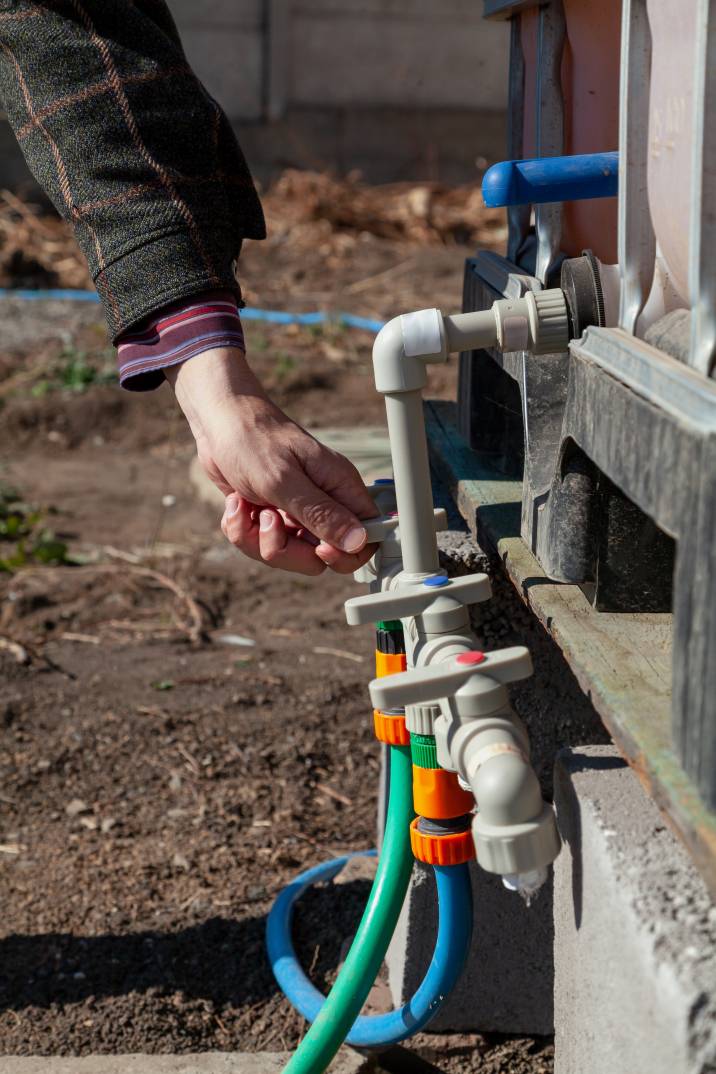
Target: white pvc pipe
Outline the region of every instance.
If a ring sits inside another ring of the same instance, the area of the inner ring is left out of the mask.
[[[411,573],[428,573],[436,571],[439,566],[429,462],[421,393],[420,389],[413,391],[385,395],[386,410],[393,467],[404,571]]]
[[[449,316],[445,316],[443,320],[447,342],[449,352],[458,352],[491,347],[495,346],[498,336],[497,322],[494,311],[490,309],[485,311],[476,311]]]

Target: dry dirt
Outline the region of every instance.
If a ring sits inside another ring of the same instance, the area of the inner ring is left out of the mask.
[[[27,500],[54,511],[46,521],[84,565],[33,567],[0,577],[0,677],[0,1054],[289,1049],[296,1045],[305,1027],[276,988],[264,952],[264,919],[277,892],[298,870],[349,849],[373,843],[378,763],[367,694],[373,643],[370,631],[348,629],[341,608],[354,583],[332,575],[313,581],[258,567],[223,544],[213,512],[198,502],[186,479],[193,445],[167,388],[138,398],[102,381],[110,361],[98,307],[5,301],[0,306],[0,478],[17,486]],[[283,308],[333,308],[379,317],[428,304],[459,308],[464,247],[422,245],[319,226],[293,250],[288,230],[246,250],[242,269],[249,302]],[[368,334],[349,330],[308,331],[247,325],[251,360],[276,397],[296,418],[315,427],[380,423],[382,405],[371,389]],[[553,1068],[550,1040],[421,1034],[393,1061],[395,1070],[437,1069],[454,1074],[546,1074]],[[295,929],[299,953],[319,987],[329,986],[345,940],[354,930],[367,890],[366,880],[313,891],[298,909]],[[432,394],[454,395],[454,368],[431,375]],[[91,370],[84,391],[63,387],[76,364]]]

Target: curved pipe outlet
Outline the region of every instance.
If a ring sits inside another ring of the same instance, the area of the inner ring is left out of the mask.
[[[510,825],[532,821],[541,814],[543,807],[542,795],[536,775],[516,744],[495,744],[494,749],[508,749],[515,752],[503,752],[495,754],[478,767],[468,778],[483,820],[494,825]],[[486,745],[485,750],[492,748]]]

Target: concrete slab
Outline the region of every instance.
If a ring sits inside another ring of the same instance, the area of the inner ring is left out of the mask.
[[[112,1056],[64,1057],[0,1057],[1,1074],[279,1074],[289,1059],[291,1053],[218,1053],[214,1052],[180,1055],[146,1055],[132,1054]],[[329,1068],[329,1074],[367,1074],[374,1069],[374,1061],[344,1047]]]
[[[544,887],[529,909],[518,897],[504,889],[499,877],[489,875],[472,862],[471,867],[474,925],[472,946],[466,967],[454,990],[430,1025],[430,1031],[499,1032],[544,1035],[552,1033],[553,924],[551,883]],[[423,978],[434,949],[437,920],[435,887],[430,867],[416,864],[405,904],[386,959],[393,1003],[403,1003],[413,994]]]
[[[712,1074],[716,1069],[716,906],[683,847],[665,826],[663,818],[619,753],[613,747],[591,746],[561,752],[555,768],[555,804],[565,846],[556,863],[554,877],[556,1074],[638,1074]]]

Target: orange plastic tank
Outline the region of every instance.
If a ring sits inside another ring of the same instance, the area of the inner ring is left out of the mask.
[[[561,81],[564,106],[564,155],[581,154],[618,149],[621,10],[621,0],[564,0],[566,31],[561,67]],[[565,203],[564,207],[561,249],[570,256],[578,256],[584,248],[591,248],[601,261],[613,265],[617,259],[617,198]],[[536,6],[521,13],[521,36],[525,65],[524,100],[523,157],[537,157],[536,127],[537,53],[539,12]]]

